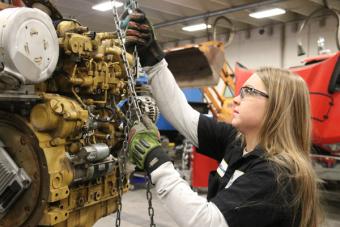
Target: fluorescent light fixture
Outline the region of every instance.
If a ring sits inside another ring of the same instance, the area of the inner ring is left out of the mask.
[[[199,24],[188,26],[182,28],[182,30],[186,31],[191,32],[202,30],[209,28],[211,28],[211,25],[207,25],[204,23],[200,23],[202,24]]]
[[[104,12],[104,11],[108,11],[112,9],[114,7],[118,8],[119,7],[123,6],[123,3],[118,1],[107,1],[100,3],[92,6],[92,9]]]
[[[248,16],[259,19],[261,18],[270,17],[278,15],[284,14],[287,12],[283,9],[279,8],[272,8],[274,9],[270,9],[256,12],[248,14],[250,15]]]

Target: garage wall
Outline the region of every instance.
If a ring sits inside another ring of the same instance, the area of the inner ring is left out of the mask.
[[[282,24],[277,26],[264,28],[265,29],[254,29],[250,31],[246,31],[240,32],[236,34],[233,41],[230,46],[226,48],[226,57],[232,67],[237,61],[244,65],[251,68],[259,66],[271,66],[269,65],[279,66],[281,61],[281,50],[282,30],[281,32]],[[261,36],[260,31],[265,31]],[[272,28],[272,32],[268,31]]]
[[[287,67],[297,65],[307,56],[315,56],[317,53],[317,39],[321,36],[326,39],[326,48],[331,50],[331,52],[337,51],[335,39],[336,19],[331,16],[324,18],[313,18],[308,27],[305,28],[301,36],[307,55],[300,57],[297,56],[297,35],[296,31],[298,27],[298,22],[294,22],[285,24],[279,24],[269,27],[253,29],[249,31],[241,31],[236,33],[233,41],[230,46],[226,48],[226,58],[233,67],[237,61],[250,68],[254,68],[264,66]],[[168,43],[164,45],[164,48],[169,48],[183,45],[193,42],[188,40],[175,43]],[[195,43],[206,41],[206,38],[195,39]],[[223,40],[223,37],[218,38]]]
[[[306,50],[306,55],[302,57],[298,57],[296,54],[297,50],[297,46],[296,42],[297,36],[295,31],[294,33],[294,24],[290,24],[286,25],[286,40],[285,44],[286,46],[284,50],[283,55],[284,62],[283,67],[287,67],[299,64],[304,58],[312,56],[316,56],[318,54],[317,45],[317,41],[319,37],[324,37],[326,41],[325,44],[326,49],[328,49],[333,53],[337,51],[336,40],[336,32],[337,20],[333,17],[329,17],[321,19],[323,18],[314,19],[308,28],[306,27],[301,35],[304,46],[305,52]]]

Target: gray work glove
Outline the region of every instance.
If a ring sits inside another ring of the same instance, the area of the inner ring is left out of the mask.
[[[144,12],[139,9],[135,9],[130,15],[126,9],[121,18],[121,23],[120,27],[126,30],[126,35],[125,46],[128,52],[132,53],[135,47],[137,47],[138,54],[140,58],[140,62],[142,66],[152,66],[161,61],[165,57],[164,53],[162,49],[159,45],[157,41],[151,24],[146,17]]]

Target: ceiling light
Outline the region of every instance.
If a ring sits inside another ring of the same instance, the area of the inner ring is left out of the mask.
[[[272,8],[274,9],[270,9],[256,12],[252,13],[249,14],[250,17],[257,18],[257,19],[262,18],[274,16],[284,14],[287,12],[283,9],[279,8]]]
[[[118,1],[105,1],[107,2],[103,2],[92,6],[92,9],[100,11],[108,11],[112,9],[114,7],[118,8],[119,7],[123,6],[123,3]]]
[[[182,28],[182,30],[192,32],[202,30],[209,28],[211,28],[211,25],[207,25],[204,23],[200,23],[202,24],[199,24],[188,26]]]

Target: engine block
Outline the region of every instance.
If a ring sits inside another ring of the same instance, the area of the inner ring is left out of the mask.
[[[117,187],[119,175],[116,155],[124,138],[122,127],[124,114],[117,104],[127,98],[127,77],[124,72],[121,54],[115,32],[95,33],[73,20],[62,20],[54,24],[56,41],[59,47],[57,63],[53,65],[52,57],[44,52],[53,47],[52,38],[48,41],[42,29],[34,29],[37,24],[53,24],[43,15],[30,24],[27,18],[22,24],[30,39],[24,40],[17,45],[24,45],[21,53],[27,61],[24,66],[18,66],[20,59],[3,51],[2,61],[5,66],[0,75],[0,131],[1,151],[5,152],[19,168],[24,170],[30,185],[24,190],[18,191],[9,208],[0,210],[0,226],[8,227],[21,226],[29,227],[40,226],[72,227],[77,226],[90,227],[100,218],[116,211]],[[25,10],[27,17],[41,13],[36,10],[25,8],[16,8],[16,12]],[[34,76],[28,74],[30,67],[41,68]],[[9,198],[4,191],[0,193],[0,201],[4,198]],[[9,43],[1,43],[2,47],[15,48]],[[128,61],[133,64],[133,56],[128,54]],[[127,179],[125,180],[124,191],[128,189]],[[1,185],[0,188],[9,188],[9,185]],[[36,46],[41,47],[40,51],[35,51]],[[0,14],[0,23],[6,23],[2,20]],[[17,19],[9,17],[8,21]]]

